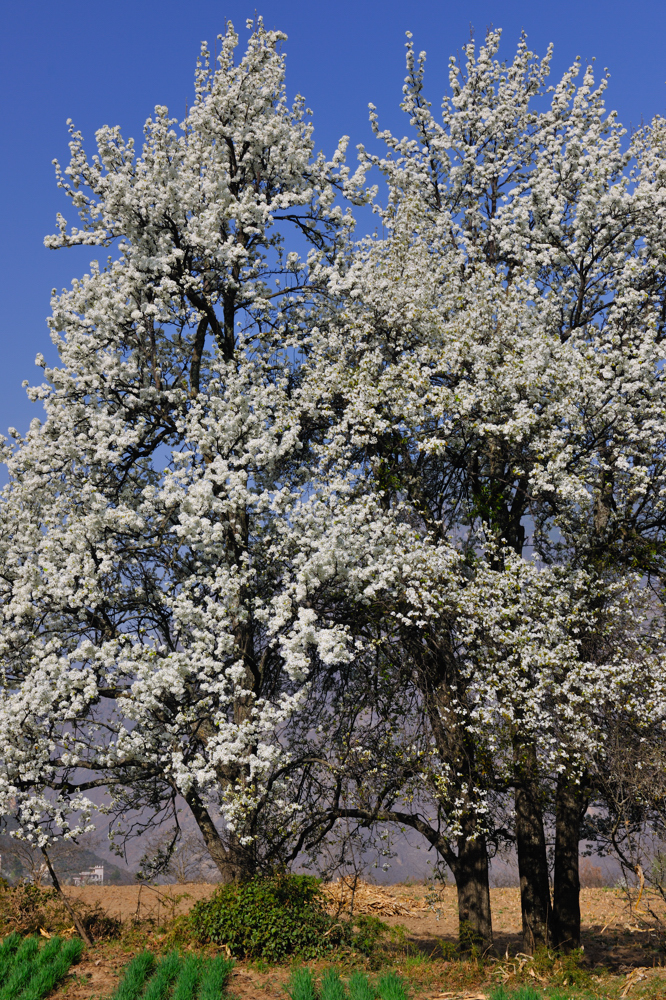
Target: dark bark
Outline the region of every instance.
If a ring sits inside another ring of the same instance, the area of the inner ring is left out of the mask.
[[[459,916],[459,944],[462,953],[468,953],[474,950],[480,950],[485,953],[493,948],[492,922],[489,889],[488,855],[485,837],[478,833],[473,838],[472,822],[463,823],[463,833],[457,840],[458,852],[456,863],[449,862],[453,872],[456,884]]]
[[[457,840],[458,854],[454,852],[448,840],[417,814],[408,813],[397,810],[368,811],[360,809],[337,809],[335,813],[336,818],[355,818],[367,824],[378,822],[393,823],[412,828],[421,834],[450,868],[456,883],[459,913],[459,938],[462,951],[468,953],[474,949],[485,953],[493,948],[492,920],[489,891],[489,867],[486,840],[483,834],[475,833],[475,822],[472,816],[463,817],[461,835]]]
[[[226,292],[223,298],[223,309],[224,327],[222,347],[223,353],[225,360],[230,360],[234,357],[235,343],[235,324],[236,302],[236,295],[235,291]]]
[[[191,789],[185,797],[212,859],[222,876],[224,882],[242,882],[252,877],[256,872],[256,866],[254,856],[251,849],[243,848],[235,837],[230,837],[228,845],[224,843],[208,811],[197,794]]]
[[[449,639],[430,645],[430,657],[421,660],[422,667],[419,673],[420,686],[430,725],[440,758],[450,764],[465,780],[467,787],[478,787],[482,782],[478,760],[478,749],[474,739],[460,714],[460,704],[464,703],[465,697],[457,670],[457,662]],[[493,948],[487,848],[485,836],[478,831],[473,801],[469,800],[461,821],[461,834],[457,839],[457,855],[450,850],[441,853],[454,874],[457,889],[459,912],[459,936],[461,951],[466,952],[476,949],[487,951]],[[444,811],[451,809],[453,802],[449,800],[440,803]]]
[[[200,371],[208,322],[207,316],[203,316],[199,322],[193,343],[190,373],[190,392],[192,399],[198,395],[200,387]]]
[[[556,830],[553,905],[553,943],[559,950],[567,952],[580,947],[580,902],[579,857],[580,825],[587,806],[587,792],[581,783],[576,784],[570,776],[563,772],[558,778],[556,793]]]
[[[514,746],[516,838],[520,884],[523,938],[523,952],[531,955],[537,948],[549,946],[552,927],[552,912],[547,855],[543,821],[543,811],[538,788],[536,754],[533,746],[516,742]]]

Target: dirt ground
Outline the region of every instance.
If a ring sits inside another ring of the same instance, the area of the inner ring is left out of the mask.
[[[661,902],[644,897],[639,903],[637,911],[617,889],[583,888],[581,892],[582,937],[584,948],[591,960],[619,965],[645,962],[647,948],[650,959],[661,954],[657,940],[645,927],[648,904],[666,920],[666,910]],[[360,906],[361,912],[374,912],[391,927],[404,927],[407,939],[429,954],[437,953],[438,944],[443,941],[455,942],[457,938],[457,909],[455,887],[445,887],[440,890],[438,901],[428,904],[425,885],[372,887],[378,899],[387,898],[387,907]],[[124,923],[134,920],[151,920],[158,927],[176,915],[188,912],[197,900],[208,897],[216,890],[214,885],[202,883],[154,887],[146,885],[67,888],[67,894],[89,905],[100,904],[108,915],[118,918]],[[490,889],[496,950],[501,954],[521,952],[521,922],[519,889],[515,888]],[[390,912],[392,899],[405,911],[394,916]]]
[[[454,887],[444,887],[437,902],[428,904],[425,886],[370,887],[366,912],[375,912],[398,934],[392,964],[408,973],[414,996],[422,1000],[463,1000],[486,996],[481,986],[461,982],[461,963],[447,961],[447,943],[455,944],[457,933],[457,911]],[[123,886],[67,888],[68,894],[90,905],[100,904],[109,915],[121,919],[124,924],[141,923],[122,943],[110,942],[94,946],[75,970],[53,1000],[100,1000],[110,996],[128,959],[144,947],[159,950],[165,937],[161,929],[174,915],[187,912],[196,901],[211,895],[216,886],[208,884],[189,884],[173,886]],[[647,906],[656,907],[655,900],[640,900],[637,912],[616,889],[582,889],[581,898],[584,952],[591,967],[602,965],[619,980],[618,990],[607,995],[621,995],[620,987],[627,982],[627,997],[648,995],[666,1000],[666,979],[664,942],[646,928]],[[235,967],[229,989],[238,1000],[284,1000],[289,968],[242,962]],[[491,889],[491,898],[496,949],[500,956],[518,956],[521,951],[519,890],[512,888]],[[384,896],[387,907],[404,911],[395,916],[377,911]],[[419,955],[433,959],[420,964]],[[374,906],[373,895],[381,901]]]
[[[140,884],[128,886],[102,886],[64,887],[65,892],[71,899],[77,899],[90,906],[100,905],[108,916],[120,919],[124,923],[134,920],[154,920],[158,926],[174,916],[188,912],[198,900],[211,896],[217,886],[207,883],[186,883],[186,884],[155,886]]]

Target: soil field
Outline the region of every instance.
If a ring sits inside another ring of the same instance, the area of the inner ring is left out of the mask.
[[[539,975],[529,980],[536,973],[522,953],[519,889],[508,888],[491,889],[496,955],[484,963],[450,960],[457,933],[456,889],[445,886],[433,904],[424,885],[362,886],[355,893],[355,910],[375,914],[393,929],[393,937],[384,960],[408,980],[411,1000],[486,1000],[494,982],[547,984]],[[648,926],[650,908],[666,921],[666,910],[655,898],[642,897],[637,906],[615,889],[588,888],[581,891],[584,952],[592,990],[576,991],[575,996],[636,1000],[666,1000],[666,940]],[[197,883],[169,886],[122,886],[67,888],[68,895],[92,906],[98,905],[109,915],[120,919],[125,927],[121,941],[100,942],[85,951],[81,961],[51,1000],[108,1000],[132,955],[147,948],[158,953],[171,946],[163,930],[173,916],[187,912],[197,900],[211,896],[216,886]],[[244,961],[236,964],[229,983],[229,995],[236,1000],[285,1000],[291,965],[276,966]],[[337,883],[324,887],[334,909],[335,900],[348,901],[349,892]],[[314,962],[315,975],[321,971]]]
[[[634,965],[651,965],[663,961],[664,945],[648,927],[648,906],[666,922],[666,909],[658,899],[643,897],[637,909],[629,904],[625,895],[614,889],[587,888],[581,891],[582,938],[584,949],[591,962],[617,968]],[[358,896],[357,911],[376,914],[391,927],[403,927],[407,942],[434,957],[440,954],[443,942],[455,943],[457,938],[457,909],[455,887],[445,887],[439,892],[439,901],[429,904],[426,900],[426,889],[423,885],[386,887],[367,886]],[[107,914],[127,923],[135,920],[152,922],[156,929],[176,915],[188,912],[197,900],[208,897],[216,890],[214,885],[201,883],[167,886],[123,886],[66,888],[68,895],[90,905],[99,904]],[[513,955],[521,951],[521,923],[519,890],[515,888],[490,889],[496,951]]]

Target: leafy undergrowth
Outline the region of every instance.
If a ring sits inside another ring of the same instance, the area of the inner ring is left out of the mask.
[[[186,1000],[221,1000],[233,962],[221,956],[206,960],[194,955],[183,956],[177,951],[169,952],[158,962],[152,952],[145,951],[136,956],[128,965],[122,979],[113,995],[113,1000]]]
[[[58,937],[50,939],[40,947],[40,940],[35,937],[21,938],[20,934],[15,933],[6,937],[0,944],[0,1000],[41,1000],[47,996],[67,974],[71,966],[81,958],[82,942],[78,939],[64,941]]]
[[[219,887],[212,898],[197,902],[188,916],[175,923],[183,938],[202,944],[222,945],[234,958],[250,958],[278,962],[293,955],[308,959],[320,958],[345,949],[365,955],[372,955],[388,928],[374,916],[360,915],[351,920],[332,916],[326,910],[319,880],[308,876],[280,875],[272,877],[254,879],[240,885],[226,884]]]

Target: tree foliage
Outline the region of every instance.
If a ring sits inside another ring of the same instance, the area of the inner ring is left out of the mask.
[[[498,61],[499,31],[450,62],[450,89],[436,117],[425,94],[425,58],[408,45],[403,104],[411,133],[399,139],[370,118],[384,155],[363,149],[354,175],[344,164],[345,139],[330,161],[316,153],[303,98],[287,106],[280,35],[257,22],[241,60],[229,25],[214,73],[205,48],[196,72],[196,100],[179,132],[163,107],[148,121],[142,156],[112,128],[97,132],[98,154],[89,162],[72,127],[71,165],[57,177],[82,219],[82,228],[60,227],[46,245],[114,246],[115,255],[53,300],[52,335],[61,359],[29,393],[47,413],[4,453],[10,472],[0,522],[3,685],[1,797],[27,837],[73,836],[88,823],[90,788],[109,789],[112,809],[145,823],[172,814],[183,796],[221,873],[232,878],[280,870],[300,856],[317,857],[341,827],[362,839],[387,822],[417,829],[454,873],[466,941],[491,943],[488,853],[515,842],[521,878],[524,946],[577,943],[578,845],[583,815],[595,795],[611,823],[621,802],[618,746],[626,738],[637,767],[653,759],[665,719],[663,589],[666,402],[663,347],[666,318],[666,124],[659,118],[629,137],[604,105],[605,86],[577,62],[549,87],[550,51],[540,61],[521,38],[511,63]],[[350,205],[371,200],[383,234],[356,240]],[[555,829],[554,897],[551,903],[546,838],[549,816]],[[372,171],[384,181],[385,201],[365,181]]]

